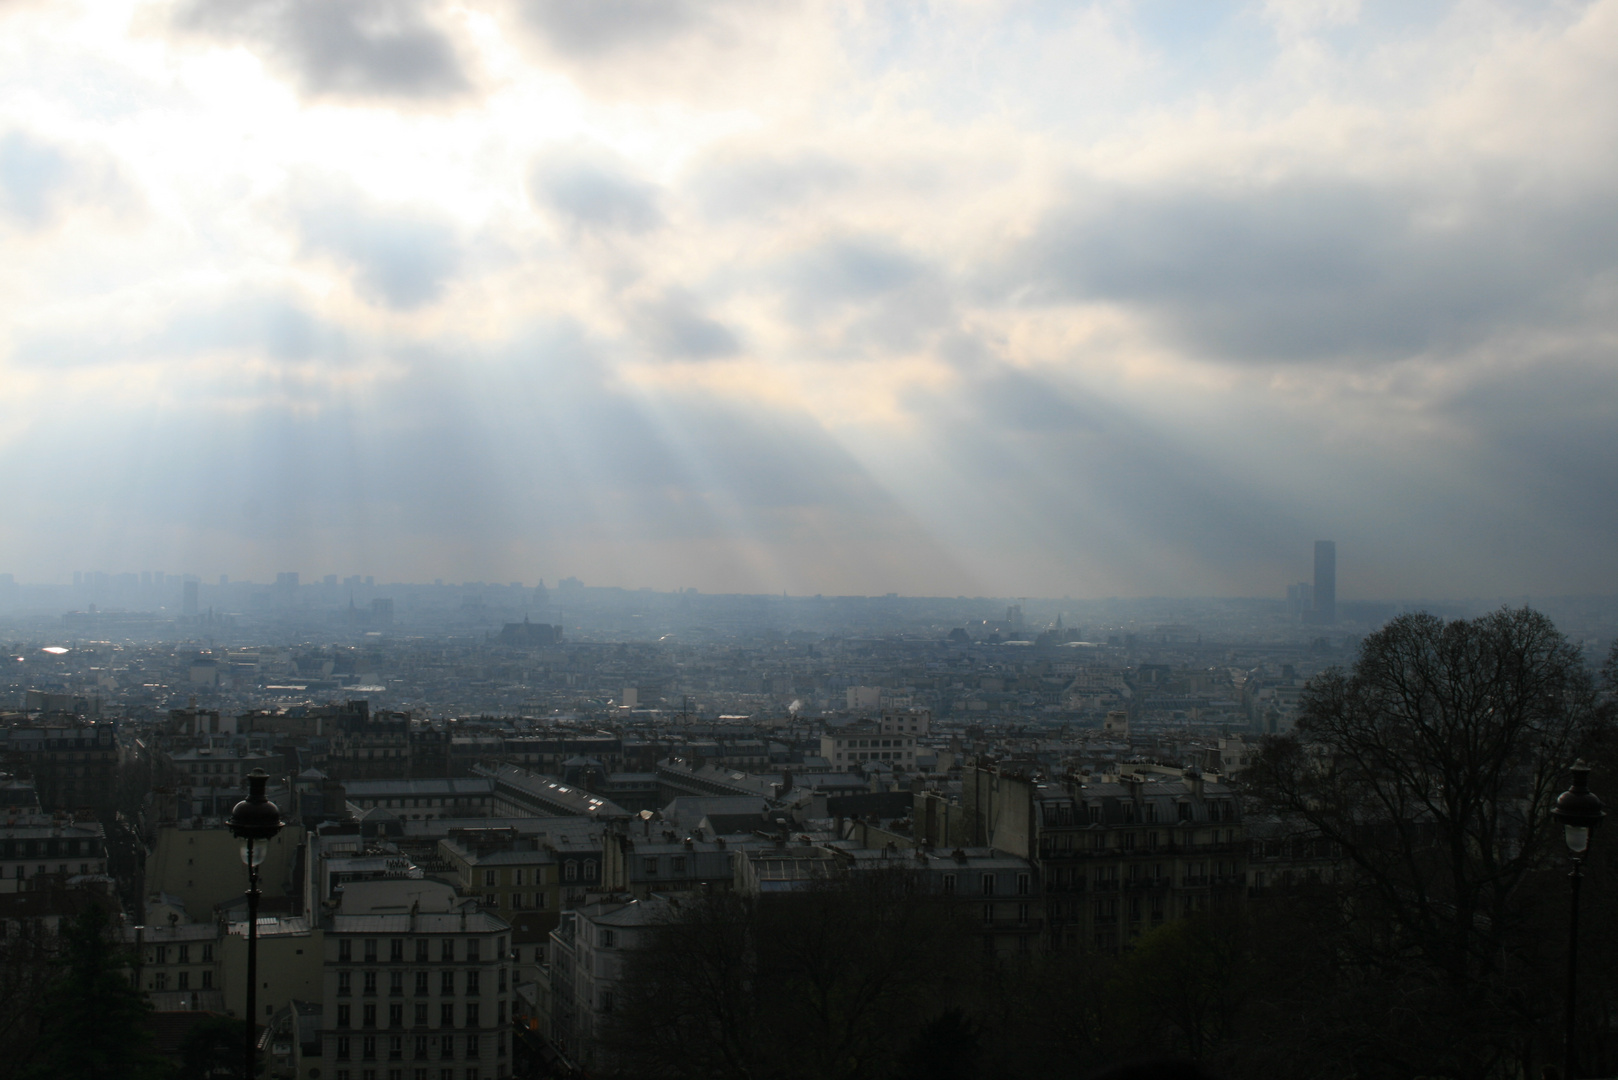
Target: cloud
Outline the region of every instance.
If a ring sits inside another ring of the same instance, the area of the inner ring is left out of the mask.
[[[73,176],[73,168],[67,156],[54,146],[19,131],[11,131],[0,137],[0,210],[26,228],[41,228],[53,214],[61,194]]]
[[[823,242],[788,259],[782,269],[781,275],[799,301],[812,306],[868,302],[911,284],[921,275],[921,266],[916,260],[886,238],[867,236],[840,238]]]
[[[735,150],[711,155],[698,162],[682,180],[681,189],[690,195],[709,219],[726,222],[746,222],[756,226],[763,221],[785,220],[838,194],[853,190],[859,178],[858,164],[827,153],[809,150],[788,154]]]
[[[1177,346],[1194,355],[1244,362],[1401,359],[1426,352],[1464,349],[1504,326],[1550,322],[1567,316],[1586,296],[1586,284],[1618,269],[1618,222],[1594,211],[1605,195],[1546,200],[1505,190],[1484,190],[1458,205],[1452,194],[1398,181],[1383,184],[1294,176],[1222,190],[1174,185],[1092,189],[1049,212],[1009,259],[1002,285],[1033,303],[1117,302],[1147,311]]]
[[[518,7],[524,21],[559,52],[593,58],[623,50],[657,48],[677,37],[711,28],[712,0],[519,0]]]
[[[313,98],[408,101],[455,98],[470,91],[471,80],[455,43],[431,16],[432,0],[195,0],[177,17],[179,27],[261,53],[276,68],[292,78],[302,93]]]
[[[657,356],[670,359],[706,360],[733,356],[740,352],[740,344],[734,333],[723,324],[702,314],[695,299],[680,290],[671,290],[658,300],[637,305],[631,323]]]
[[[663,223],[657,188],[633,176],[624,165],[595,151],[547,153],[536,165],[531,175],[529,190],[533,200],[573,227],[593,232],[617,232],[639,234],[651,231]]]
[[[308,199],[300,208],[298,222],[304,249],[333,256],[353,271],[357,290],[365,299],[401,311],[417,309],[437,301],[462,262],[462,248],[453,225],[427,211],[377,208],[357,196],[344,194]]]

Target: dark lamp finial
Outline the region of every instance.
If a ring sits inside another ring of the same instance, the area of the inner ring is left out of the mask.
[[[261,768],[256,768],[247,777],[249,788],[248,797],[234,806],[229,823],[232,834],[241,840],[268,840],[277,835],[283,826],[278,807],[266,798],[265,792],[268,776]]]
[[[1570,789],[1559,796],[1550,815],[1565,828],[1594,830],[1605,816],[1602,800],[1588,789],[1589,766],[1581,759],[1575,762],[1571,769],[1573,783]]]

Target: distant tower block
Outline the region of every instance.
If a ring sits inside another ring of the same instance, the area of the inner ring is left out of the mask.
[[[192,580],[187,580],[183,582],[182,605],[182,614],[186,616],[196,616],[199,612],[199,582]]]
[[[1110,737],[1127,741],[1130,737],[1130,725],[1127,711],[1111,711],[1106,714],[1103,726],[1103,733]]]
[[[1314,578],[1313,601],[1314,621],[1328,624],[1336,622],[1336,551],[1335,542],[1322,540],[1315,543],[1314,560]]]

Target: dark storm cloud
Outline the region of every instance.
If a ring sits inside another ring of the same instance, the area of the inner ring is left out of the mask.
[[[403,99],[412,100],[451,97],[468,91],[471,82],[452,41],[428,19],[429,0],[195,0],[177,17],[180,27],[259,52],[294,80],[303,94],[313,97]]]
[[[558,52],[583,57],[598,57],[628,49],[656,47],[707,24],[709,0],[518,0],[524,22]]]
[[[1566,315],[1593,278],[1614,269],[1618,223],[1599,206],[1606,196],[1557,201],[1498,191],[1473,197],[1334,181],[1295,180],[1230,193],[1189,189],[1089,192],[1051,213],[1014,255],[1000,283],[1032,302],[1117,301],[1147,308],[1190,352],[1240,360],[1388,359],[1475,343],[1503,325],[1523,321],[1539,323]]]
[[[1499,504],[1519,507],[1543,528],[1582,533],[1591,551],[1613,552],[1610,536],[1618,535],[1618,501],[1611,497],[1618,470],[1618,440],[1613,439],[1613,417],[1618,415],[1618,368],[1610,354],[1590,353],[1480,372],[1461,392],[1435,405],[1435,413],[1470,432],[1469,464],[1487,478]],[[1618,559],[1608,558],[1617,570]]]
[[[25,228],[39,228],[47,223],[72,172],[72,165],[66,156],[54,146],[21,132],[11,131],[0,137],[0,212]]]
[[[530,194],[536,203],[550,210],[572,226],[592,231],[621,231],[637,235],[657,228],[663,221],[656,187],[634,177],[619,165],[589,154],[573,155],[559,153],[545,157],[534,167],[530,180]]]
[[[741,350],[737,338],[729,328],[703,314],[694,298],[678,290],[673,290],[657,301],[640,305],[633,314],[632,322],[637,332],[659,356],[676,359],[716,359],[735,355]]]
[[[305,248],[337,257],[353,270],[357,291],[368,300],[400,310],[416,309],[437,300],[462,261],[462,249],[454,229],[446,222],[419,212],[377,210],[352,197],[329,197],[310,201],[301,209],[299,225]]]

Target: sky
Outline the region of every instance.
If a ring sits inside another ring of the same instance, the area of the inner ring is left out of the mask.
[[[487,580],[804,594],[1277,596],[1312,573],[1312,541],[1336,540],[1340,599],[1618,593],[1618,0],[906,0],[0,0],[0,571],[47,582],[87,570]]]

